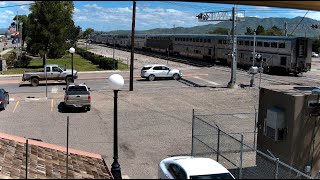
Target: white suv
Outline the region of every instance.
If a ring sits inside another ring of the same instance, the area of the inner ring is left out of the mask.
[[[312,57],[319,57],[319,54],[318,54],[314,52],[312,52]]]
[[[141,70],[141,77],[144,78],[149,79],[147,80],[153,81],[157,78],[172,78],[176,80],[180,79],[182,75],[181,71],[176,69],[172,69],[164,65],[158,64],[155,64],[151,65],[145,65]]]

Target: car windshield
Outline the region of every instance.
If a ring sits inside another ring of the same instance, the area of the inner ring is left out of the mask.
[[[231,173],[223,173],[219,174],[215,174],[203,175],[190,176],[190,179],[235,179],[229,174]]]
[[[84,86],[70,86],[68,89],[68,91],[87,91],[86,87]]]
[[[147,70],[151,68],[151,66],[147,66],[149,67],[143,67],[142,70]]]

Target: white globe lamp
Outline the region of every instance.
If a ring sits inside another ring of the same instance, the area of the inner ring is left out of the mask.
[[[109,77],[110,85],[113,90],[119,90],[123,87],[124,83],[124,80],[122,76],[118,74],[114,74]]]

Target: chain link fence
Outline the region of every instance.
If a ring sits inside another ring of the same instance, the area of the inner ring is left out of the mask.
[[[256,111],[251,113],[216,114],[208,115],[195,114],[193,109],[192,130],[192,147],[191,156],[208,157],[214,159],[225,167],[238,179],[313,179],[312,177],[288,165],[280,160],[279,158],[270,156],[256,149],[256,128],[257,115]],[[242,133],[237,130],[239,129],[245,131]],[[251,127],[251,132],[249,131]]]

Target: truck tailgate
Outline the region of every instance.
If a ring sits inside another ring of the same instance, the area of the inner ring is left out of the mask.
[[[72,105],[78,107],[83,107],[81,106],[90,104],[90,97],[91,99],[89,92],[70,92],[66,93],[66,99],[65,101],[67,105]]]

